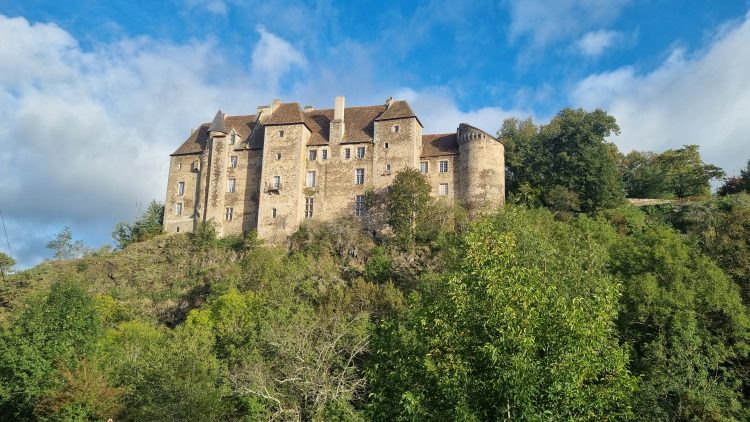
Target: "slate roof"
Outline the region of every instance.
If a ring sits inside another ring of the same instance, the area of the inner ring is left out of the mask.
[[[349,107],[345,109],[344,118],[345,130],[343,142],[348,143],[372,142],[374,138],[374,122],[386,120],[414,117],[421,124],[411,108],[406,101],[393,101],[389,108],[384,105]],[[303,112],[298,102],[280,104],[264,125],[305,124],[312,133],[307,145],[311,146],[328,144],[330,124],[334,114],[334,109],[320,109]],[[235,149],[247,148],[254,150],[263,148],[264,136],[264,130],[255,131],[257,124],[257,115],[248,115],[244,116],[224,116],[225,133],[229,133],[234,128],[240,139],[235,145]],[[207,145],[210,126],[216,124],[216,117],[213,123],[202,123],[183,143],[172,155],[182,155],[199,154],[204,151]],[[443,146],[435,150],[442,151],[447,147]],[[426,135],[430,136],[448,136],[446,135]]]
[[[226,134],[228,133],[225,124],[225,115],[220,109],[216,114],[211,124],[208,129],[209,132],[218,132]]]
[[[271,115],[265,124],[270,126],[275,125],[281,125],[302,123],[306,123],[298,102],[294,102],[292,103],[281,103]]]
[[[423,135],[422,139],[423,147],[421,157],[429,157],[459,154],[459,150],[456,133],[449,133],[445,134],[437,134]]]
[[[386,111],[374,120],[378,121],[396,119],[412,117],[416,118],[420,125],[424,127],[419,119],[406,101],[393,101],[389,107],[385,110]]]

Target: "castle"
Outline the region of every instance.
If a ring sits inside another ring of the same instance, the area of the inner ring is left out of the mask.
[[[427,178],[434,196],[463,205],[471,212],[487,207],[496,207],[504,203],[504,145],[498,139],[468,124],[460,124],[455,133],[424,135],[422,124],[407,102],[388,99],[383,105],[346,107],[344,97],[338,96],[333,109],[300,108],[299,103],[282,103],[275,99],[271,105],[258,107],[256,115],[226,116],[219,110],[211,123],[201,124],[171,156],[165,205],[164,228],[169,233],[193,231],[200,222],[214,220],[218,235],[241,234],[256,229],[260,238],[272,241],[282,241],[307,219],[328,220],[340,217],[359,218],[365,215],[365,194],[368,189],[380,190],[389,187],[399,169],[418,168]]]

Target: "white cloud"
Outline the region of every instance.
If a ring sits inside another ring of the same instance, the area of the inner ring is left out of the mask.
[[[730,27],[723,26],[705,49],[690,56],[681,49],[675,49],[660,67],[646,73],[639,73],[634,67],[625,67],[609,72],[589,76],[577,84],[570,97],[574,103],[588,108],[601,107],[616,117],[623,133],[613,139],[623,151],[638,150],[650,150],[659,151],[687,144],[700,144],[703,159],[718,165],[733,174],[743,167],[750,155],[750,79],[748,75],[750,64],[750,13],[743,20]]]
[[[415,112],[424,126],[424,133],[445,133],[454,132],[460,123],[468,123],[483,130],[493,136],[500,127],[504,119],[511,117],[522,117],[532,115],[529,111],[515,109],[507,110],[497,107],[485,107],[473,110],[461,110],[452,98],[450,94],[445,88],[433,87],[416,91],[409,88],[402,88],[396,92],[395,98],[408,100]]]
[[[599,30],[589,32],[582,36],[575,44],[575,48],[580,54],[591,57],[598,57],[607,49],[613,46],[617,42],[622,39],[622,34],[615,31]]]
[[[287,73],[295,67],[302,69],[307,67],[307,61],[303,53],[287,41],[269,32],[262,25],[255,28],[260,35],[260,40],[253,51],[251,68],[254,75],[260,78],[265,85],[270,87],[274,91],[278,88],[279,80]]]
[[[44,233],[48,239],[66,224],[71,225],[75,235],[96,244],[108,241],[109,233],[116,220],[133,220],[137,202],[143,204],[153,199],[163,201],[168,156],[198,123],[209,120],[219,107],[231,113],[246,113],[249,105],[277,94],[246,70],[227,65],[211,39],[183,44],[162,43],[146,38],[127,39],[84,50],[70,34],[53,24],[32,24],[22,18],[10,18],[0,15],[0,38],[6,41],[0,53],[0,153],[0,204],[8,224],[10,240],[18,246],[21,265],[34,263],[44,251]],[[258,45],[267,58],[272,56],[275,35],[265,32]],[[272,70],[284,73],[281,55],[277,55]],[[294,54],[291,62],[298,62],[305,58]]]
[[[628,4],[630,0],[559,0],[555,1],[537,0],[509,0],[510,18],[509,37],[512,42],[527,36],[532,46],[541,47],[554,42],[576,37],[593,27],[601,27],[618,17],[622,9]]]

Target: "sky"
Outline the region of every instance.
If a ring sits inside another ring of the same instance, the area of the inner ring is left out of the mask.
[[[53,255],[45,246],[66,225],[91,248],[111,244],[111,232],[117,221],[133,221],[152,199],[164,202],[169,156],[200,123],[210,121],[218,108],[230,114],[254,114],[257,106],[276,98],[332,109],[335,95],[345,95],[347,106],[381,104],[390,96],[410,101],[428,133],[451,132],[463,121],[495,134],[507,117],[531,118],[543,124],[564,107],[603,108],[617,119],[622,133],[609,139],[623,151],[658,151],[698,143],[704,160],[737,175],[750,158],[750,0],[696,1],[637,0],[367,1],[111,0],[0,0],[0,205],[12,254],[24,269]],[[4,233],[0,237],[0,252],[9,253]]]

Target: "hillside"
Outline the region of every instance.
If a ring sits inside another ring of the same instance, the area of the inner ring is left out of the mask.
[[[10,277],[3,285],[2,327],[0,346],[0,416],[6,420],[253,420],[343,420],[462,419],[493,420],[508,414],[523,420],[599,420],[605,413],[613,420],[702,419],[746,419],[750,321],[745,298],[746,262],[750,221],[750,199],[741,195],[683,206],[627,207],[605,211],[597,217],[555,218],[555,213],[512,206],[437,237],[411,244],[371,237],[352,224],[303,225],[284,248],[264,246],[253,238],[207,239],[189,235],[158,236],[114,252],[101,252],[78,260],[48,262]],[[726,245],[734,245],[735,259],[727,259]]]

